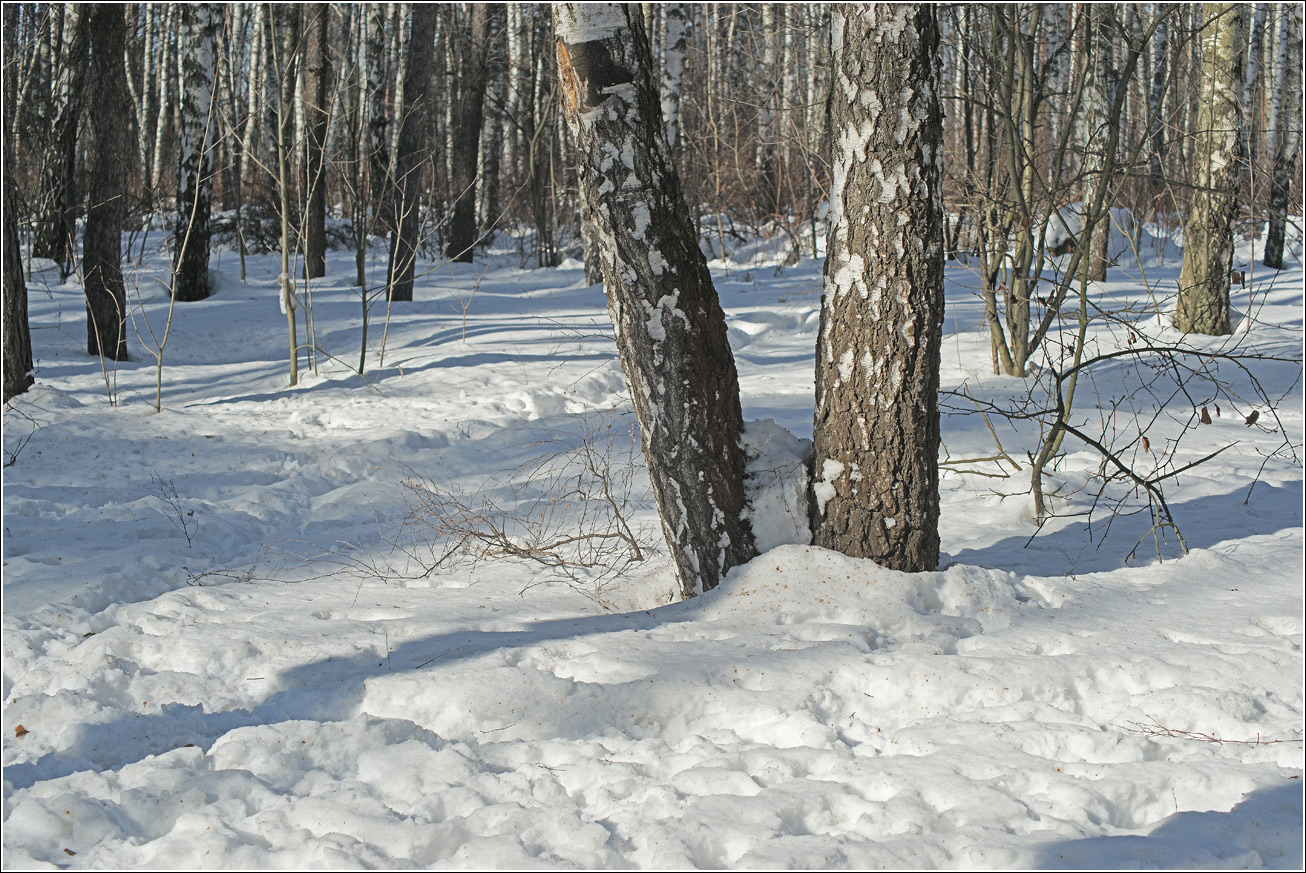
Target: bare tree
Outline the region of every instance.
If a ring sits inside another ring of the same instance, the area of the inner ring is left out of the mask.
[[[326,276],[326,232],[325,225],[327,196],[325,150],[334,93],[331,57],[328,41],[328,28],[331,6],[322,2],[304,7],[304,30],[305,45],[303,55],[304,109],[306,120],[304,141],[306,186],[304,224],[304,263],[305,277],[310,279]]]
[[[473,251],[477,236],[476,213],[477,185],[477,164],[479,155],[485,93],[489,69],[489,8],[485,3],[467,5],[468,24],[458,60],[459,78],[462,84],[461,95],[452,132],[452,195],[454,201],[445,254],[453,261],[469,263],[473,261]]]
[[[1289,3],[1281,12],[1280,34],[1271,86],[1274,90],[1271,137],[1268,149],[1273,158],[1273,172],[1270,202],[1270,217],[1264,255],[1264,265],[1276,269],[1283,269],[1285,234],[1291,187],[1299,160],[1302,138],[1302,67],[1303,51],[1301,6]]]
[[[123,4],[95,4],[87,8],[90,47],[89,110],[93,138],[88,188],[89,204],[83,241],[83,285],[87,315],[87,352],[111,360],[127,360],[126,329],[126,297],[121,268],[121,242],[124,219],[127,176],[134,155],[130,127],[123,122],[131,111],[124,64],[127,6]]]
[[[1242,156],[1242,85],[1247,23],[1244,4],[1203,4],[1202,64],[1205,78],[1198,116],[1197,140],[1190,173],[1194,191],[1192,211],[1185,227],[1184,252],[1174,324],[1180,331],[1216,335],[1231,333],[1230,279],[1234,250],[1233,223],[1238,213],[1237,189]]]
[[[437,8],[430,4],[415,4],[412,9],[411,34],[402,78],[404,90],[399,137],[395,153],[394,182],[394,207],[388,275],[388,294],[392,301],[412,301],[419,221],[419,197],[427,139],[428,85],[430,80]]]
[[[622,363],[641,429],[645,458],[682,593],[686,596],[716,587],[729,569],[753,558],[756,548],[745,511],[742,422],[736,370],[726,336],[724,318],[672,164],[652,74],[652,58],[639,7],[617,4],[555,4],[558,73],[563,93],[563,109],[581,154],[581,185],[601,240],[603,275]]]
[[[180,58],[182,94],[177,202],[178,220],[174,235],[174,272],[172,293],[178,301],[196,301],[206,299],[212,293],[208,272],[210,249],[210,224],[212,189],[212,148],[218,123],[216,111],[216,72],[218,57],[218,35],[222,22],[222,7],[217,4],[198,3],[179,7],[184,43]]]
[[[907,572],[936,569],[939,556],[938,450],[940,437],[938,398],[943,312],[942,120],[939,90],[938,27],[933,5],[835,7],[833,26],[834,76],[832,115],[835,143],[830,236],[817,352],[812,505],[815,544]]]

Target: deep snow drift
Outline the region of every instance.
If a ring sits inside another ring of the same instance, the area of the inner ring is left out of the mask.
[[[158,333],[168,308],[157,253],[133,276],[133,361],[104,371],[85,355],[81,291],[38,265],[29,292],[38,384],[4,411],[4,719],[5,867],[1116,867],[1301,867],[1303,763],[1302,268],[1255,272],[1234,301],[1243,317],[1235,337],[1192,346],[1289,360],[1213,360],[1177,392],[1167,370],[1128,356],[1095,366],[1079,386],[1076,420],[1146,476],[1229,449],[1163,483],[1190,554],[1168,530],[1150,538],[1146,498],[1118,484],[1101,489],[1102,455],[1071,438],[1047,479],[1058,517],[1038,531],[1030,520],[1027,453],[1037,448],[1039,421],[978,413],[1015,404],[1035,381],[992,377],[982,310],[965,267],[949,266],[941,571],[908,576],[796,543],[804,502],[800,438],[810,436],[820,262],[777,270],[784,253],[760,243],[713,264],[738,362],[753,463],[754,525],[770,550],[696,602],[668,603],[672,586],[600,288],[584,286],[579,265],[526,271],[508,247],[475,266],[434,265],[418,280],[415,304],[395,305],[378,368],[385,302],[373,305],[367,372],[357,376],[360,305],[349,252],[335,253],[313,299],[319,370],[289,389],[274,256],[253,257],[244,284],[231,251],[215,256],[216,297],[177,308],[163,366],[163,412],[152,411],[155,371],[145,320]],[[1181,341],[1166,325],[1178,263],[1114,271],[1094,291],[1093,352]],[[643,551],[634,563],[625,540],[594,540],[595,569],[515,558],[559,531],[613,531],[614,513]],[[428,574],[437,525],[485,534]]]

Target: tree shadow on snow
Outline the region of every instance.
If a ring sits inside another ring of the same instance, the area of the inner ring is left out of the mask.
[[[147,758],[191,745],[207,753],[217,740],[237,728],[297,721],[338,722],[359,716],[365,696],[365,682],[371,678],[425,670],[431,671],[490,652],[527,648],[553,641],[600,634],[647,630],[696,618],[701,605],[692,601],[673,604],[653,610],[536,621],[519,630],[497,631],[470,630],[442,633],[398,643],[387,654],[370,648],[350,655],[324,658],[264,676],[248,677],[246,681],[270,681],[279,689],[251,707],[207,712],[204,704],[166,703],[154,712],[126,715],[112,721],[71,726],[78,736],[63,749],[50,753],[33,762],[5,766],[4,777],[14,791],[83,771],[114,771]]]
[[[1229,812],[1186,812],[1172,815],[1147,836],[1124,835],[1065,841],[1049,844],[1040,850],[1035,869],[1196,869],[1237,868],[1303,869],[1302,841],[1303,796],[1301,784],[1292,782],[1252,791]]]
[[[1105,509],[1090,522],[1078,520],[1058,529],[1033,534],[1032,528],[980,548],[965,548],[948,555],[943,561],[1038,575],[1102,572],[1155,564],[1158,551],[1150,533],[1151,518],[1144,503],[1141,512],[1110,518]],[[1257,483],[1246,503],[1247,489],[1198,497],[1179,503],[1170,502],[1170,508],[1190,550],[1209,549],[1220,543],[1249,536],[1270,534],[1302,527],[1303,482],[1279,484]],[[1161,531],[1161,554],[1164,561],[1177,560],[1183,553],[1172,531]],[[1137,543],[1132,560],[1128,560]]]

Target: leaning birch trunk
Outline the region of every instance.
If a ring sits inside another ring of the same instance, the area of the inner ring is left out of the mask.
[[[555,4],[556,48],[564,111],[581,155],[581,185],[601,241],[605,288],[624,371],[641,429],[646,463],[682,593],[687,596],[716,587],[731,568],[750,560],[756,552],[743,490],[745,461],[740,442],[743,427],[736,370],[726,336],[725,320],[670,157],[652,74],[651,54],[637,5]]]
[[[1180,331],[1212,335],[1231,334],[1230,279],[1234,249],[1233,223],[1238,214],[1237,185],[1241,165],[1243,56],[1246,26],[1246,7],[1240,4],[1204,4],[1201,11],[1205,20],[1202,32],[1202,88],[1192,169],[1193,207],[1185,228],[1184,253],[1174,325]]]
[[[835,6],[833,22],[833,178],[826,277],[817,349],[812,502],[814,543],[856,557],[869,558],[888,568],[912,572],[936,569],[939,558],[938,450],[941,438],[938,399],[943,313],[942,115],[936,14],[932,5]]]
[[[128,126],[123,123],[131,111],[122,52],[126,39],[125,4],[93,4],[87,10],[91,51],[89,111],[93,141],[88,187],[89,202],[83,241],[83,284],[87,315],[87,353],[112,360],[126,360],[126,297],[121,266],[121,246],[128,172],[132,156],[132,138]]]
[[[178,219],[174,234],[173,254],[174,258],[173,295],[179,301],[196,301],[206,299],[211,292],[208,274],[212,185],[212,146],[218,122],[214,87],[217,56],[217,38],[222,18],[222,8],[216,4],[202,3],[180,7],[183,35],[183,49],[179,56],[181,99],[181,119],[177,200]]]

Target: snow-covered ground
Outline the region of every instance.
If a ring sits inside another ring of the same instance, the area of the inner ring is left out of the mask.
[[[972,274],[949,266],[941,571],[908,576],[797,543],[789,512],[802,509],[800,439],[810,435],[820,262],[778,270],[777,246],[755,245],[714,266],[737,360],[758,478],[754,523],[770,550],[697,601],[669,603],[672,586],[600,288],[585,286],[579,265],[525,271],[507,247],[475,266],[434,266],[417,282],[416,303],[394,306],[379,367],[385,304],[373,306],[367,372],[357,376],[360,305],[349,252],[336,252],[313,300],[319,366],[289,389],[274,256],[253,257],[244,284],[231,251],[215,256],[216,297],[177,308],[162,365],[163,412],[153,412],[155,369],[144,318],[158,335],[168,310],[156,254],[133,276],[133,361],[105,370],[87,356],[80,290],[38,270],[29,295],[38,384],[4,411],[4,867],[174,868],[307,867],[1260,867],[1301,868],[1303,800],[1302,280],[1299,243],[1291,270],[1255,270],[1235,296],[1238,332],[1194,347],[1290,359],[1208,363],[1177,392],[1169,372],[1128,356],[1094,366],[1078,385],[1076,421],[1144,476],[1222,453],[1161,483],[1190,553],[1166,530],[1150,538],[1146,497],[1099,481],[1102,455],[1069,437],[1047,481],[1058,517],[1038,530],[1031,521],[1027,453],[1037,450],[1039,421],[977,411],[1017,407],[1035,381],[994,377]],[[1137,275],[1117,269],[1094,292],[1093,352],[1179,341],[1165,321],[1178,270],[1173,259]],[[592,533],[614,521],[600,506],[604,481],[646,558],[570,572],[504,555],[539,529]],[[502,531],[501,540],[421,574],[440,519],[460,530]]]

